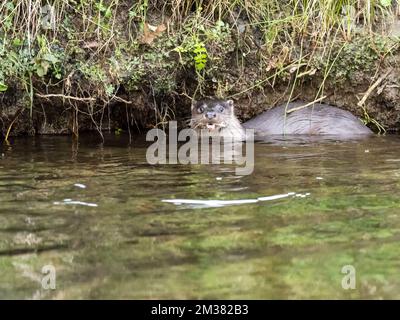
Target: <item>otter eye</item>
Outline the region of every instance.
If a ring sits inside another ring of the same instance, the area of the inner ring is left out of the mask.
[[[220,106],[219,105],[218,110],[220,113],[224,112],[225,108],[223,106]]]
[[[203,113],[205,109],[203,108],[205,107],[201,106],[197,108],[197,112],[199,113]]]

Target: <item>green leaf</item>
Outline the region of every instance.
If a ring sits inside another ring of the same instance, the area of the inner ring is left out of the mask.
[[[192,51],[195,53],[200,53],[207,52],[207,50],[204,46],[203,44],[196,44],[196,46],[194,50]]]
[[[7,10],[11,10],[10,11],[14,10],[15,7],[13,3],[11,2],[7,2],[5,8],[6,6]]]
[[[15,46],[19,46],[23,44],[22,43],[21,39],[17,38],[16,37],[13,41],[13,45]]]
[[[179,46],[175,48],[172,50],[180,53],[183,53],[189,51],[181,46]]]
[[[44,60],[42,60],[40,64],[42,67],[42,68],[46,70],[46,74],[47,72],[48,71],[50,67],[50,63],[48,61]]]
[[[205,63],[196,63],[195,66],[196,70],[199,71],[203,70],[205,67]]]
[[[114,87],[111,85],[107,85],[106,87],[106,91],[105,89],[107,95],[110,96],[112,96],[114,92]]]
[[[40,65],[39,64],[36,68],[36,74],[40,77],[42,77],[47,74],[47,70],[43,67]]]
[[[392,1],[393,0],[380,0],[380,2],[383,7],[387,7],[391,5]]]
[[[223,21],[222,20],[218,20],[216,23],[216,27],[220,27],[219,28],[224,26],[225,25]]]
[[[58,62],[58,58],[53,55],[53,54],[48,53],[43,55],[43,59],[44,59],[52,63],[52,64],[56,64]]]
[[[112,16],[112,12],[110,6],[105,12],[105,14],[104,14],[106,18],[110,18]]]
[[[208,60],[207,59],[207,55],[205,54],[199,54],[195,56],[194,59],[196,61]]]
[[[0,83],[0,92],[3,92],[7,90],[8,88],[8,87],[5,83],[1,82]]]

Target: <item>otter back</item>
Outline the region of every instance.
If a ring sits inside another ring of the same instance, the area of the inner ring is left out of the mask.
[[[356,117],[349,112],[329,105],[316,103],[314,105],[300,109],[285,115],[286,104],[273,108],[244,123],[243,126],[249,129],[255,129],[256,134],[261,135],[283,135],[299,134],[316,135],[334,135],[343,136],[366,135],[372,134],[372,131],[368,128]],[[304,105],[307,103],[301,102],[296,102],[288,104],[287,111]]]

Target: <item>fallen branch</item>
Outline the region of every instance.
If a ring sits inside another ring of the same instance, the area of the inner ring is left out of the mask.
[[[301,106],[294,108],[291,109],[286,111],[286,114],[293,113],[291,112],[297,111],[310,106],[316,103],[321,101],[327,97],[326,95],[324,96],[319,98],[311,102]]]
[[[110,100],[110,101],[115,100],[119,102],[121,102],[127,104],[132,104],[132,102],[130,101],[128,101],[122,98],[117,96],[113,96]]]
[[[48,98],[46,99],[53,98],[59,98],[72,100],[81,101],[96,101],[96,99],[91,97],[85,98],[78,97],[65,95],[61,94],[47,94],[45,95],[36,93],[36,96],[43,98]]]
[[[357,106],[362,107],[370,95],[375,89],[375,88],[379,86],[379,85],[393,70],[394,69],[389,69],[387,72],[377,79],[377,81],[371,85],[362,98],[357,104]]]

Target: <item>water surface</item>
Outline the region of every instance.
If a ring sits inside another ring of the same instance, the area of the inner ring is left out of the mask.
[[[68,137],[17,138],[8,146],[3,146],[0,161],[0,298],[45,299],[128,299],[222,299],[385,298],[400,298],[400,137],[375,137],[360,141],[290,139],[286,141],[267,140],[256,144],[255,170],[251,176],[237,176],[233,165],[149,165],[146,161],[146,145],[143,137],[135,137],[131,145],[126,136],[108,136],[103,144],[96,136],[83,136],[77,144]],[[356,290],[344,290],[341,285],[344,275],[340,272],[344,265],[352,265],[356,270]],[[56,290],[42,289],[42,269],[47,264],[56,268]]]

